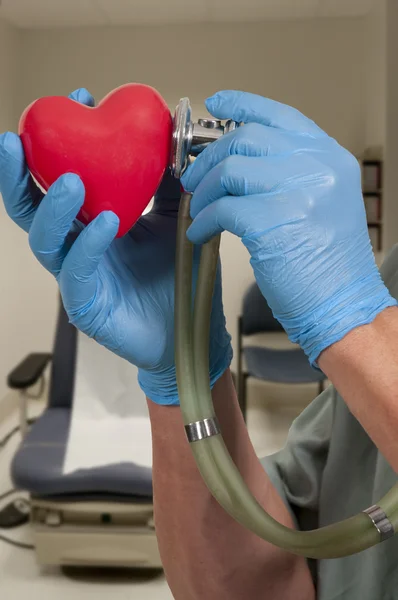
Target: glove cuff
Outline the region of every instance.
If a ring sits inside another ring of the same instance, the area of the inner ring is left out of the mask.
[[[377,274],[364,279],[360,284],[345,290],[317,310],[307,321],[307,326],[301,329],[301,333],[289,332],[289,326],[287,330],[290,340],[301,345],[307,355],[312,366],[318,368],[317,361],[322,351],[341,340],[351,331],[357,327],[372,323],[378,315],[387,308],[398,305],[397,300],[391,296],[378,271]]]
[[[176,369],[173,367],[167,371],[155,373],[141,369],[138,370],[138,382],[145,395],[153,402],[160,405],[180,406],[176,377]],[[218,380],[230,366],[233,355],[232,347],[230,341],[230,337],[227,333],[228,344],[222,347],[222,352],[220,352],[217,360],[213,361],[210,371],[210,384],[212,389]]]

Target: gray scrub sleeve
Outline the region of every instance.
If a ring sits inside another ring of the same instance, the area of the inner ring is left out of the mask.
[[[324,468],[327,460],[332,429],[336,394],[334,389],[331,385],[307,407],[293,423],[289,432],[286,444],[282,450],[261,460],[263,465],[273,484],[285,502],[293,517],[297,527],[301,530],[311,529],[318,526],[318,512],[320,493]]]
[[[261,461],[273,484],[285,502],[293,517],[297,526],[301,531],[319,527],[318,516],[323,478],[333,432],[334,444],[338,443],[340,431],[333,431],[336,409],[338,402],[338,396],[334,387],[330,386],[308,406],[294,422],[289,432],[285,447],[276,454],[266,457]],[[393,295],[397,298],[398,280],[398,243],[389,253],[380,271],[383,279]],[[348,421],[348,411],[344,404],[344,414],[347,414],[344,423]],[[343,406],[341,398],[339,403]],[[351,435],[355,435],[354,429]]]
[[[283,449],[276,453],[260,460],[263,465],[273,485],[284,502],[292,517],[296,528],[303,531],[319,528],[319,508],[323,474],[328,455],[331,436],[336,399],[336,392],[331,385],[307,407],[293,423],[289,432],[286,444]],[[316,561],[309,560],[308,564],[316,586]]]

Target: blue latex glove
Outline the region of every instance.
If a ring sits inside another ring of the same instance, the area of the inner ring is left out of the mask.
[[[362,194],[360,168],[356,159],[310,120],[294,109],[256,95],[233,91],[223,91],[208,99],[206,104],[210,113],[220,119],[233,119],[247,124],[223,137],[205,150],[185,173],[182,182],[186,190],[193,191],[191,214],[194,220],[188,232],[189,240],[200,245],[222,231],[227,230],[241,237],[250,254],[257,283],[275,315],[293,342],[299,343],[313,365],[322,351],[345,336],[352,329],[371,322],[385,308],[396,304],[381,279],[370,244]]]
[[[103,212],[85,228],[75,220],[84,201],[84,186],[77,175],[67,174],[59,178],[44,197],[34,184],[26,166],[20,138],[11,132],[0,136],[0,188],[8,215],[28,233],[31,249],[41,264],[57,278],[64,306],[71,322],[83,332],[139,368],[139,382],[143,390],[152,401],[162,404],[178,404],[178,397],[174,359],[174,271],[177,216],[180,196],[180,184],[169,175],[165,177],[158,191],[152,211],[139,219],[128,235],[114,240],[118,229],[118,219],[113,212]],[[230,337],[226,331],[221,292],[221,279],[219,273],[215,291],[211,326],[210,375],[212,385],[229,365],[231,360]],[[92,106],[95,100],[83,89],[72,93],[72,98]],[[196,250],[194,269],[197,273],[199,254]]]

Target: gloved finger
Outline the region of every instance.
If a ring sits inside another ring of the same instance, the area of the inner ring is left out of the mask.
[[[294,189],[302,189],[308,187],[317,187],[326,185],[333,176],[331,169],[307,154],[290,154],[285,156],[259,157],[231,156],[220,163],[209,172],[199,184],[193,195],[191,203],[191,215],[194,219],[206,206],[227,195],[240,196],[249,196],[264,193],[272,193],[287,192]]]
[[[301,222],[306,218],[303,203],[312,202],[312,195],[301,189],[279,194],[262,194],[250,196],[225,196],[208,205],[198,213],[187,232],[187,237],[192,243],[201,245],[207,242],[213,237],[219,234],[223,231],[227,231],[241,237],[245,243],[253,237],[254,243],[264,244],[263,235],[272,230],[288,224],[292,225]]]
[[[55,276],[59,274],[64,259],[69,249],[67,241],[67,237],[78,214],[84,202],[85,192],[84,186],[81,180],[77,175],[69,173],[62,176],[50,187],[48,192],[38,208],[32,222],[29,233],[29,242],[33,253],[42,265]]]
[[[37,208],[43,197],[42,193],[33,181],[26,164],[22,143],[18,135],[11,132],[6,132],[0,136],[0,192],[2,196],[7,213],[14,222],[27,232],[30,227]]]
[[[2,196],[7,213],[14,222],[27,232],[29,231],[31,225],[38,206],[43,198],[43,194],[34,181],[30,173],[26,163],[22,143],[18,135],[10,131],[0,135],[0,192]],[[94,106],[94,98],[85,88],[81,88],[74,91],[69,97],[88,106]]]
[[[251,123],[235,130],[223,136],[218,140],[209,145],[196,159],[189,167],[180,180],[187,191],[193,192],[206,174],[214,167],[229,156],[237,155],[254,156],[266,156],[298,152],[318,151],[319,144],[317,140],[290,132],[286,132],[267,126]]]
[[[317,137],[324,137],[327,135],[318,125],[294,108],[276,101],[261,96],[246,92],[230,90],[227,90],[218,92],[214,95],[206,100],[206,106],[209,112],[215,117],[219,119],[230,119],[240,122],[247,123],[256,122],[271,127],[292,131]]]
[[[102,213],[87,226],[80,234],[72,246],[63,263],[58,280],[65,308],[72,322],[83,331],[88,334],[94,312],[85,310],[94,299],[98,290],[98,267],[105,253],[117,234],[119,226],[119,219],[113,212],[107,211]],[[110,301],[109,296],[106,301]]]
[[[95,107],[95,102],[94,97],[90,94],[86,88],[79,88],[72,92],[69,96],[69,98],[87,106],[91,107]]]

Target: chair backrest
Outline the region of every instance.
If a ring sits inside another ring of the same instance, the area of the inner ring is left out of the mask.
[[[253,283],[246,292],[243,299],[241,321],[241,331],[242,335],[252,335],[258,333],[284,331],[279,322],[274,317],[272,312],[260,290],[257,283]]]
[[[61,301],[60,303],[53,353],[52,369],[51,371],[49,395],[49,406],[61,408],[72,408],[74,390],[77,342],[77,331],[75,327],[69,323],[68,317]]]

